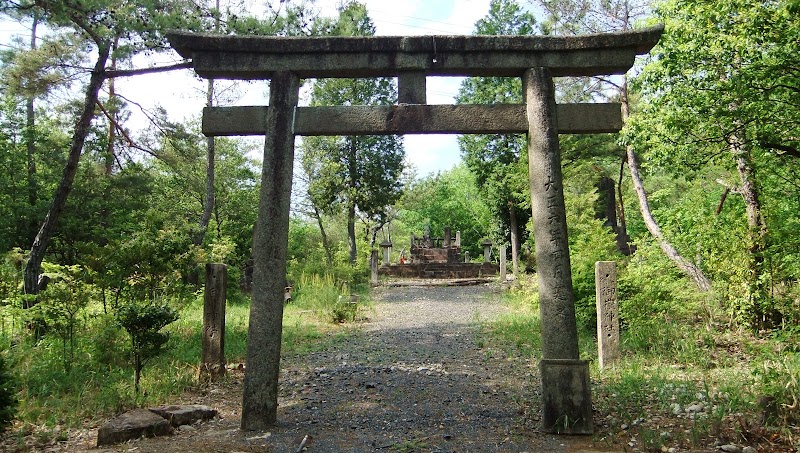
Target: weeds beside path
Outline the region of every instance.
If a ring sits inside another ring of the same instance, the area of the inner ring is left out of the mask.
[[[539,388],[536,361],[508,358],[498,351],[483,346],[479,325],[507,311],[498,291],[488,286],[467,287],[413,287],[377,289],[374,293],[374,304],[361,328],[331,349],[306,355],[283,358],[280,391],[279,424],[270,433],[245,434],[238,432],[242,373],[233,371],[228,381],[184,402],[207,404],[221,411],[220,419],[166,438],[141,440],[118,446],[107,451],[163,452],[168,451],[212,452],[253,451],[295,452],[304,440],[310,452],[424,451],[443,452],[507,452],[574,451],[591,439],[546,437],[538,432]]]

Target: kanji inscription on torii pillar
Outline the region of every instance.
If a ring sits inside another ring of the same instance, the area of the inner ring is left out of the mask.
[[[266,135],[258,220],[255,228],[253,290],[241,428],[245,430],[265,430],[276,422],[281,332],[294,140],[295,135],[362,135],[448,133],[528,133],[529,167],[539,283],[543,341],[542,377],[543,429],[548,432],[586,434],[593,432],[588,365],[579,358],[562,183],[558,134],[617,132],[623,127],[619,104],[555,104],[552,77],[623,74],[632,67],[635,56],[649,51],[661,37],[663,25],[635,31],[567,37],[513,36],[318,37],[275,37],[212,35],[173,32],[168,35],[171,44],[184,58],[191,59],[198,76],[250,80],[271,79],[270,106],[205,108],[202,131],[209,136]],[[297,107],[300,78],[397,77],[400,104],[389,106],[355,106]],[[494,105],[426,105],[426,76],[483,76],[522,77],[525,103]]]

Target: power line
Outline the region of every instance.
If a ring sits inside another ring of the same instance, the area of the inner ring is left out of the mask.
[[[388,11],[374,10],[374,9],[370,11],[388,15],[394,17],[405,19],[411,19],[440,24],[451,26],[460,27],[462,24],[458,24],[430,19],[419,17],[414,16],[398,15]]]
[[[436,29],[428,27],[417,25],[411,25],[406,23],[394,22],[392,21],[378,20],[377,19],[373,21],[379,24],[382,23],[386,24],[397,25],[409,28],[412,28],[429,31],[445,34],[458,34],[451,30],[446,30]]]

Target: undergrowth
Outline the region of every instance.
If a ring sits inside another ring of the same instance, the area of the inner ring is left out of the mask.
[[[762,445],[785,449],[789,445],[800,445],[797,423],[800,392],[800,344],[792,332],[778,332],[767,338],[760,338],[745,330],[732,331],[700,317],[671,319],[666,311],[649,322],[629,323],[623,326],[621,337],[621,359],[615,366],[600,370],[596,361],[597,348],[594,330],[579,330],[579,344],[582,359],[590,361],[593,401],[595,408],[595,439],[600,444],[630,447],[629,442],[646,451],[661,451],[662,447],[696,448],[709,446],[717,442]],[[505,301],[511,309],[510,313],[484,325],[479,346],[502,350],[510,357],[541,359],[541,326],[535,277],[522,277],[506,294]],[[686,412],[692,406],[703,410]]]
[[[203,312],[203,296],[199,294],[179,309],[179,319],[162,330],[170,337],[162,353],[149,361],[141,377],[141,392],[138,396],[134,389],[134,369],[130,359],[130,339],[111,313],[105,313],[101,303],[92,299],[74,318],[76,332],[66,355],[63,338],[46,332],[38,337],[27,326],[23,312],[11,305],[0,306],[0,357],[10,365],[18,401],[14,431],[19,435],[26,433],[63,433],[63,429],[97,425],[112,416],[131,408],[167,403],[183,392],[198,387],[197,378],[201,354],[201,339]],[[351,332],[339,323],[353,321],[366,309],[364,304],[347,304],[344,309],[339,309],[341,288],[328,277],[311,277],[301,281],[294,299],[284,307],[282,346],[282,355],[300,355],[329,348]],[[249,312],[249,297],[240,294],[230,295],[226,306],[225,349],[226,362],[233,365],[245,362]],[[65,358],[70,361],[65,367]],[[336,313],[345,310],[343,315]]]

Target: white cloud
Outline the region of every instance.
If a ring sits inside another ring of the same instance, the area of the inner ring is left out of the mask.
[[[450,169],[460,162],[460,156],[455,135],[427,134],[429,135],[408,135],[404,137],[404,141],[407,159],[417,170],[417,175],[422,176]]]

